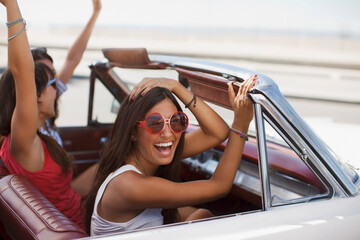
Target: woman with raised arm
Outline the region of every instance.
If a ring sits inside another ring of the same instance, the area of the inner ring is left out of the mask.
[[[11,174],[21,174],[28,178],[53,205],[59,209],[62,213],[81,227],[84,227],[80,204],[81,197],[71,188],[72,172],[72,165],[71,160],[63,149],[50,137],[41,134],[39,130],[45,121],[54,115],[54,103],[56,95],[56,79],[51,69],[42,63],[34,64],[29,45],[26,32],[26,23],[20,11],[16,0],[0,0],[6,8],[7,16],[8,40],[8,67],[1,76],[0,85],[0,133],[3,138],[0,155],[5,165]]]
[[[48,53],[45,47],[36,48],[31,50],[33,57],[35,62],[41,62],[48,66],[55,74],[55,76],[58,82],[57,87],[59,98],[67,89],[66,83],[67,84],[71,78],[76,68],[80,62],[85,51],[89,40],[102,7],[101,0],[91,0],[93,5],[93,11],[91,16],[89,20],[75,41],[70,48],[68,52],[64,63],[59,72],[55,70],[52,57]],[[63,147],[63,143],[56,126],[55,121],[59,114],[57,108],[57,100],[55,103],[55,116],[45,121],[45,124],[41,128],[41,133],[45,134],[52,137]]]
[[[182,208],[188,206],[195,205],[220,198],[229,192],[239,165],[249,124],[252,118],[252,103],[246,98],[247,93],[255,83],[256,75],[244,82],[236,95],[231,84],[229,86],[229,93],[234,113],[234,119],[230,134],[228,126],[211,108],[175,80],[165,79],[145,79],[134,88],[128,99],[122,103],[111,134],[100,161],[94,187],[89,195],[87,206],[86,223],[87,230],[93,235],[99,235],[119,232],[160,225],[166,223],[203,218],[211,216],[211,212],[200,209],[186,215]],[[214,174],[209,180],[185,182],[177,182],[181,159],[203,152],[219,144],[229,136],[229,140],[225,151]],[[187,117],[173,95],[176,95],[195,116],[201,128],[185,134],[188,123]]]

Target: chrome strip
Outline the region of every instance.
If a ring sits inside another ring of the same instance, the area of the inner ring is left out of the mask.
[[[225,64],[214,62],[193,58],[179,57],[175,56],[155,55],[149,55],[150,60],[153,62],[159,62],[167,64],[171,67],[179,67],[198,70],[206,70],[207,72],[211,72],[215,74],[223,76],[225,74],[227,78],[231,77],[235,77],[244,80],[257,73],[253,71],[246,69]]]
[[[264,122],[263,122],[261,106],[258,102],[254,104],[255,120],[257,132],[256,130],[257,137],[258,153],[259,174],[261,183],[262,193],[262,208],[264,211],[269,210],[267,209],[271,207],[271,195],[270,184],[268,174],[268,165],[266,145],[266,140],[264,128]]]
[[[328,195],[326,194],[316,194],[318,195],[309,196],[301,198],[288,200],[284,200],[279,198],[275,195],[274,196],[272,199],[272,207],[282,206],[292,204],[298,203],[302,203],[312,201],[316,199],[322,199],[328,197]]]

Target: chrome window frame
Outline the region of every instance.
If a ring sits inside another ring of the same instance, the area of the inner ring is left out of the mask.
[[[289,122],[265,96],[261,94],[256,94],[252,93],[251,97],[254,102],[254,109],[257,134],[259,166],[259,173],[261,177],[262,191],[263,189],[262,198],[262,202],[263,210],[266,210],[272,207],[282,205],[293,203],[305,202],[316,199],[323,198],[330,198],[336,195],[344,197],[348,195],[346,193],[339,183],[323,164],[308,144],[303,138]],[[272,204],[270,184],[268,169],[268,165],[266,145],[266,136],[264,124],[264,118],[278,133],[282,137],[319,179],[327,189],[327,193],[296,199],[279,204]],[[272,119],[279,124],[275,125]],[[293,142],[288,141],[290,137]]]

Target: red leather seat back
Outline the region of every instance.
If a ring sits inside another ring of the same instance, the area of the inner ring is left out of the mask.
[[[0,179],[5,176],[8,175],[9,175],[9,173],[3,162],[3,161],[0,156]]]
[[[5,227],[4,226],[2,222],[0,220],[0,239],[5,240],[11,240],[11,239],[6,233]],[[9,173],[3,162],[3,161],[0,156],[0,179],[4,177],[5,176],[9,175]]]
[[[24,176],[18,175],[7,175],[7,176],[0,178],[0,220],[4,226],[8,235],[14,239],[47,239],[45,240],[68,239],[86,237],[87,234],[55,208]]]

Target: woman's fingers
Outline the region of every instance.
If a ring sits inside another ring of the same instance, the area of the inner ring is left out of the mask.
[[[250,91],[255,84],[255,83],[257,79],[257,75],[253,75],[255,76],[252,76],[247,79],[239,86],[239,90],[237,94],[237,96],[247,96],[248,91]]]
[[[100,11],[102,7],[101,1],[99,0],[93,0],[93,5],[94,11]]]
[[[129,100],[134,100],[136,97],[137,96],[151,85],[151,78],[145,78],[135,86],[130,93],[129,98]]]
[[[257,79],[257,75],[256,75],[252,76],[252,77],[247,80],[249,80],[246,87],[247,87],[246,92],[247,93],[252,89],[255,84]]]
[[[232,83],[233,85],[233,82],[229,82],[227,83],[228,85],[228,89],[230,101],[232,103],[234,100],[235,96],[235,92]]]
[[[248,97],[248,92],[252,89],[255,84],[257,77],[258,76],[254,75],[245,80],[239,87],[239,90],[235,97],[232,97],[236,94],[231,92],[229,88],[229,93],[230,99],[234,113],[234,122],[237,122],[237,124],[249,124],[251,120],[253,115],[253,111],[252,104],[249,98]]]
[[[166,88],[171,91],[173,91],[174,86],[173,82],[177,82],[175,80],[166,78],[145,78],[135,86],[131,92],[129,96],[129,101],[132,100],[133,100],[140,94],[143,96],[145,94],[150,90],[155,87],[162,87]]]
[[[134,96],[137,96],[139,93],[142,96],[146,94],[148,91],[157,86],[158,86],[158,84],[153,82],[154,83],[149,83],[145,85],[140,89],[141,88],[137,89],[140,90],[136,93],[138,94]]]
[[[257,78],[257,75],[256,75],[249,77],[244,83],[244,94],[247,94],[248,91],[251,90],[251,89],[253,86]]]
[[[251,90],[255,84],[257,79],[257,75],[254,75],[245,80],[241,85],[237,82],[230,82],[228,83],[229,87],[229,95],[230,101],[234,110],[241,108],[241,106],[247,105],[251,105],[251,103],[247,96],[249,91],[251,91]],[[235,85],[239,87],[237,94],[235,92],[233,85]]]

